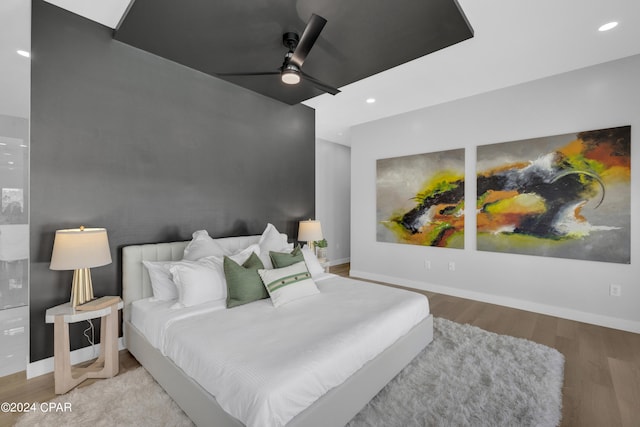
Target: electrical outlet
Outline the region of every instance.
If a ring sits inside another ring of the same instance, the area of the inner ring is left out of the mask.
[[[448,267],[449,271],[455,271],[456,267],[455,269],[455,262],[453,261],[451,261],[448,263]]]
[[[621,296],[621,285],[617,284],[611,284],[610,287],[610,296],[614,296],[618,297]]]
[[[424,262],[424,266],[425,270],[430,270],[431,268],[431,261],[429,260],[425,260]]]

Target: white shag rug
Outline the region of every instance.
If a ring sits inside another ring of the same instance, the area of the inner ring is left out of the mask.
[[[142,366],[135,369],[110,379],[100,380],[88,386],[76,388],[65,394],[52,399],[50,403],[60,402],[59,408],[40,410],[38,404],[35,411],[27,413],[21,416],[15,426],[26,427],[110,427],[153,426],[192,427],[193,423]],[[70,411],[65,410],[64,403],[70,404]]]
[[[443,319],[434,318],[434,340],[375,397],[364,408],[348,425],[349,427],[370,426],[398,427],[461,426],[479,427],[518,426],[554,427],[560,424],[561,417],[564,356],[556,350],[528,340],[492,333],[470,325],[463,325]]]
[[[447,320],[435,318],[434,323],[434,340],[349,423],[349,427],[371,426],[392,427],[461,426],[558,426],[561,419],[561,412],[564,357],[556,350],[527,340],[491,333],[470,325],[461,325]],[[31,412],[22,416],[16,425],[33,427],[66,426],[192,426],[191,421],[143,368],[138,368],[111,379],[99,381],[89,386],[76,389],[51,401],[70,404],[71,412]]]

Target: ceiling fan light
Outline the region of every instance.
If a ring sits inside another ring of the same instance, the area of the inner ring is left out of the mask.
[[[299,74],[296,70],[286,69],[282,71],[281,75],[281,79],[283,83],[291,85],[297,84],[299,83],[301,79]]]

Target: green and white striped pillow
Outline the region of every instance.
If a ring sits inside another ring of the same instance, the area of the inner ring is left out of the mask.
[[[318,289],[306,267],[304,260],[283,268],[273,269],[259,269],[258,272],[271,298],[272,303],[276,308],[292,301],[319,293]]]

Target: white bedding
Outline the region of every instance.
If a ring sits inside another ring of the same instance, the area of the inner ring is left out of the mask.
[[[193,306],[178,309],[172,308],[177,300],[162,301],[152,297],[142,299],[133,301],[131,307],[131,322],[147,339],[154,347],[158,349],[166,356],[164,349],[164,336],[167,329],[172,323],[181,319],[187,317],[202,313],[221,309],[217,300]],[[321,273],[313,277],[316,283],[330,278],[339,277],[337,275],[326,273]]]
[[[141,331],[150,343],[164,354],[164,339],[166,331],[173,323],[181,319],[211,311],[222,310],[218,301],[212,301],[194,306],[177,309],[171,308],[176,302],[176,300],[167,301],[157,300],[152,297],[132,302],[131,321],[136,328]]]
[[[277,308],[267,299],[237,307],[221,310],[203,305],[172,311],[167,304],[147,300],[135,301],[132,313],[132,322],[159,349],[214,397],[222,408],[248,426],[282,426],[332,388],[338,385],[406,333],[429,314],[428,300],[420,294],[333,276],[316,281],[321,293]]]

